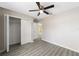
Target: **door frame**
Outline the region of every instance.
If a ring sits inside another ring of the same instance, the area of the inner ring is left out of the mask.
[[[9,52],[9,47],[10,49],[9,44],[9,19],[10,21],[9,17],[11,17],[18,18],[22,20],[22,18],[17,16],[10,15],[6,14],[4,14],[4,45],[6,52]]]

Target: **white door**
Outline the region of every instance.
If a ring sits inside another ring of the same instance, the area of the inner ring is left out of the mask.
[[[9,51],[9,16],[8,15],[4,15],[4,36],[5,48],[8,53]]]
[[[33,42],[32,37],[32,33],[31,28],[32,22],[30,21],[25,20],[21,20],[21,45],[31,42]]]

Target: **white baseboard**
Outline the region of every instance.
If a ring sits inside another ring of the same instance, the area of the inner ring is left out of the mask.
[[[33,43],[35,41],[29,41],[31,42],[27,42],[29,43]]]
[[[33,43],[35,41],[27,41],[27,42],[23,44],[21,42],[21,46],[22,45],[29,43]]]
[[[79,54],[79,51],[68,47],[62,45],[52,42],[48,41],[44,39],[42,39],[42,40],[55,45],[68,49],[74,51],[74,52],[78,52]]]

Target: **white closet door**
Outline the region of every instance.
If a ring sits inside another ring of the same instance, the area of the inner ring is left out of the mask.
[[[32,37],[31,33],[32,34],[31,28],[32,22],[31,21],[21,20],[21,45],[31,42],[33,42],[31,35]]]
[[[8,53],[9,51],[9,16],[8,15],[4,15],[4,36],[5,48]]]

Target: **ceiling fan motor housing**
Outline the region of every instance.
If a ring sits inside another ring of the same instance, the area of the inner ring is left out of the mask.
[[[38,23],[40,21],[38,19],[34,19],[33,22]]]

